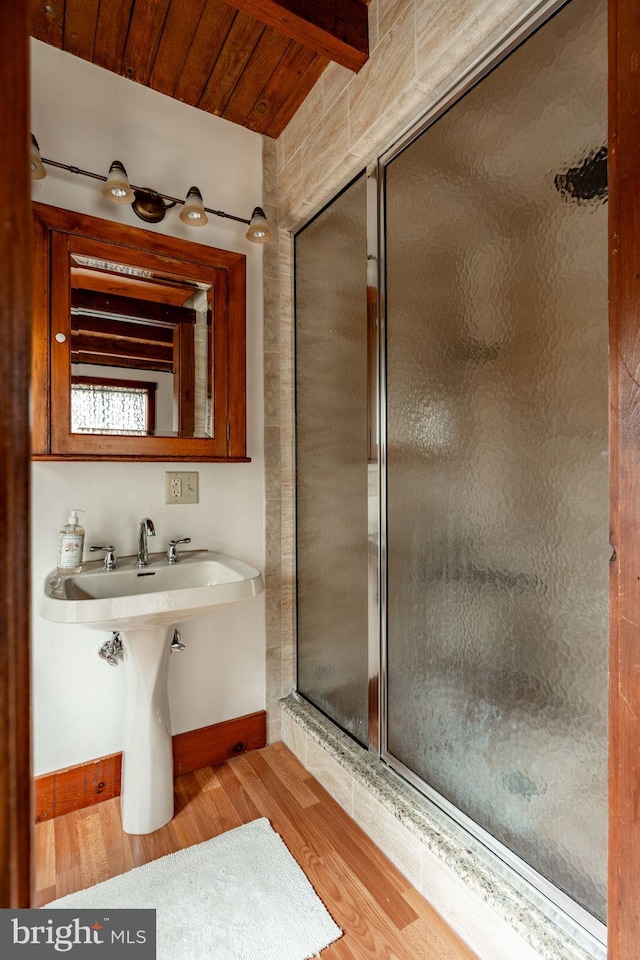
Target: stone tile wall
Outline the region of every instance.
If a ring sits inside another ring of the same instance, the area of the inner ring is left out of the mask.
[[[265,445],[265,520],[266,556],[265,579],[266,614],[266,684],[267,734],[269,743],[280,739],[279,700],[294,686],[294,576],[293,503],[294,487],[293,464],[293,268],[291,235],[278,227],[278,192],[276,170],[276,142],[263,137],[263,206],[274,235],[274,239],[263,247],[264,309]]]
[[[389,146],[395,136],[421,115],[473,64],[477,57],[534,8],[550,5],[543,0],[371,0],[369,7],[370,59],[357,75],[335,63],[330,64],[277,141],[276,156],[280,226],[292,231],[325,203],[372,158]]]

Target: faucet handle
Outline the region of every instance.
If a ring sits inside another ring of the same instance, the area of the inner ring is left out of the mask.
[[[185,538],[169,541],[169,547],[166,559],[168,564],[174,564],[179,562],[180,558],[176,548],[177,544],[184,543],[190,543],[192,538]]]
[[[95,545],[90,547],[90,552],[93,552],[101,550],[106,551],[103,565],[103,569],[107,571],[113,570],[118,567],[118,562],[115,553],[115,545],[105,545],[101,546]]]

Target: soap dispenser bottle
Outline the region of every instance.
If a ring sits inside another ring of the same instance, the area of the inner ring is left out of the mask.
[[[68,523],[60,530],[57,567],[58,571],[62,573],[77,573],[81,571],[85,536],[85,531],[78,521],[78,513],[83,511],[75,509],[70,511]]]

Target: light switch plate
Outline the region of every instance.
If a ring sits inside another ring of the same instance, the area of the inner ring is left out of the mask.
[[[197,471],[189,472],[169,471],[165,473],[166,483],[166,504],[187,504],[198,503],[198,479],[199,475]]]

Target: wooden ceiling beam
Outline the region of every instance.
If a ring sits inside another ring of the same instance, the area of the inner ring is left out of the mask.
[[[231,6],[248,14],[308,48],[356,72],[365,64],[369,56],[368,35],[368,8],[361,0],[325,0],[321,4],[315,0],[224,0]]]

